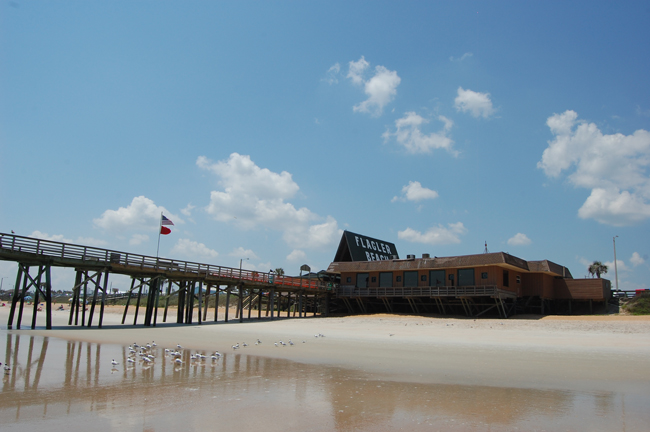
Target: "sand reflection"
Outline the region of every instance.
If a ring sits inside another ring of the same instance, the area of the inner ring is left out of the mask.
[[[411,430],[551,430],[642,430],[649,420],[643,406],[649,401],[637,398],[626,403],[625,394],[610,392],[596,394],[554,390],[438,384],[424,384],[383,381],[374,376],[343,369],[295,363],[285,360],[246,355],[236,351],[224,352],[220,360],[212,361],[209,352],[198,352],[208,357],[203,360],[191,359],[197,351],[182,350],[180,366],[160,346],[150,349],[155,358],[150,364],[140,361],[128,363],[129,347],[6,333],[6,344],[3,362],[12,367],[3,377],[0,404],[1,429],[26,429],[46,422],[50,431],[85,429],[89,420],[94,430],[168,430],[175,428],[182,430],[246,430],[259,427],[266,431],[281,430]],[[120,364],[113,367],[112,358]]]

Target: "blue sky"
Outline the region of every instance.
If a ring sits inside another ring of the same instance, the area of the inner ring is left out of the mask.
[[[155,255],[160,211],[176,223],[171,234],[161,239],[161,256],[237,267],[243,257],[245,268],[263,270],[280,267],[295,275],[303,263],[324,270],[333,258],[343,229],[395,243],[401,256],[426,253],[437,256],[463,255],[491,251],[504,251],[528,260],[547,259],[568,267],[575,277],[585,277],[587,264],[598,259],[611,265],[609,277],[613,282],[613,238],[616,234],[620,289],[648,288],[650,255],[650,79],[650,7],[647,2],[285,2],[67,1],[31,2],[16,0],[0,4],[0,231]],[[15,266],[0,262],[0,277],[13,284]],[[55,282],[66,286],[74,277],[59,270]]]

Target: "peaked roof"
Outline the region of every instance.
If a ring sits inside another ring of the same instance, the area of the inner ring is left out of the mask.
[[[345,230],[343,233],[333,262],[383,261],[382,260],[400,259],[395,244],[355,233]]]

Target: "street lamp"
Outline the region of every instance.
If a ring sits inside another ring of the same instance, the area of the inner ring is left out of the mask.
[[[240,258],[239,274],[239,278],[241,281],[242,277],[242,266],[243,260],[249,260],[249,258],[242,258],[241,260]]]
[[[619,289],[618,282],[617,265],[616,248],[616,244],[615,239],[619,236],[614,236],[613,238],[614,254],[615,274],[616,290],[618,294]]]

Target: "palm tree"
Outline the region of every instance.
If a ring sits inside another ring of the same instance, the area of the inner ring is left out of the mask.
[[[274,271],[276,275],[281,276],[285,275],[284,274],[284,272],[283,268],[276,268]]]
[[[599,278],[601,277],[601,273],[605,275],[608,271],[608,267],[600,262],[601,261],[594,261],[588,268],[589,273],[593,276],[594,274]]]

